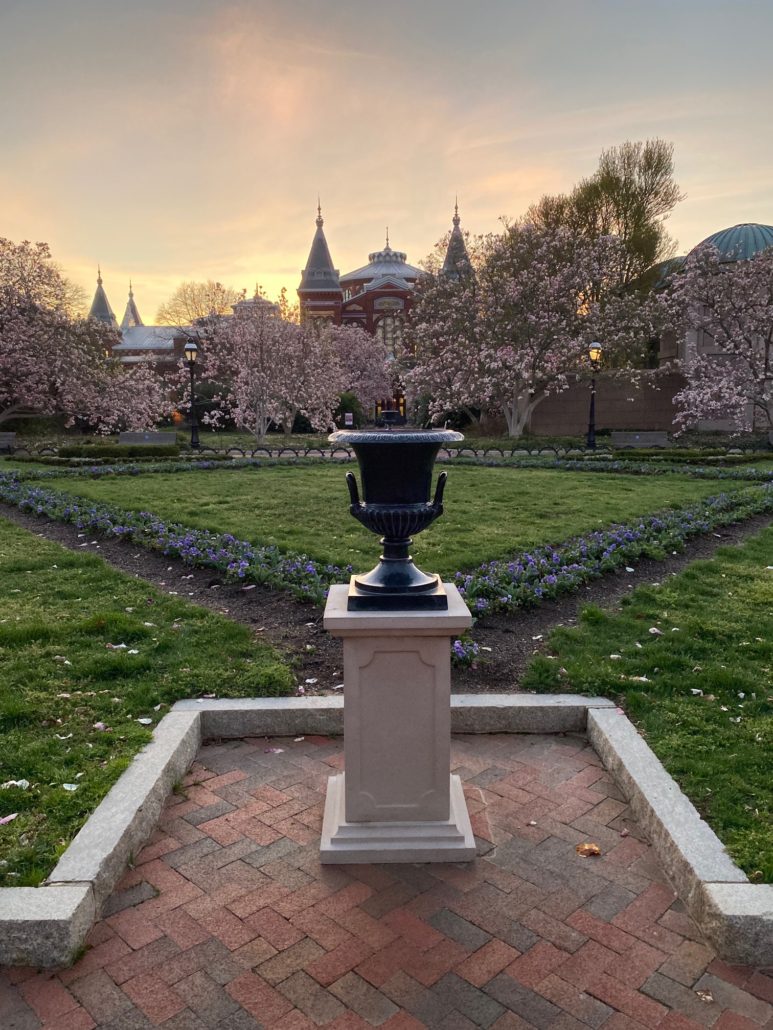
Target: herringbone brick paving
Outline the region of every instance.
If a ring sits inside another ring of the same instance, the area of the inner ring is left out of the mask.
[[[692,1030],[773,1028],[773,972],[723,964],[702,940],[661,871],[614,783],[582,737],[491,735],[453,738],[453,769],[462,776],[480,853],[470,864],[320,866],[318,848],[327,777],[343,766],[342,740],[317,737],[230,742],[204,746],[181,791],[170,798],[157,831],[118,886],[89,937],[87,952],[72,968],[56,973],[9,967],[0,972],[0,1027],[4,1030],[137,1030],[159,1026],[172,1030],[254,1030],[259,1027],[295,1030],[323,1025],[336,1030],[372,1026],[401,1030],[413,1027],[576,1028]],[[601,858],[581,858],[574,847],[585,840],[600,844]]]

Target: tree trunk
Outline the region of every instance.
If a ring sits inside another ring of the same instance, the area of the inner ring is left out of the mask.
[[[507,425],[508,436],[513,439],[519,439],[528,427],[532,413],[536,407],[547,395],[543,392],[538,393],[522,392],[513,396],[509,405],[503,405],[503,411]]]
[[[282,425],[283,433],[286,440],[291,436],[296,417],[298,413],[299,408],[295,408],[288,412],[287,417],[283,420]]]
[[[260,444],[265,442],[268,426],[271,420],[266,416],[265,411],[262,406],[256,406],[255,413],[255,425],[254,430],[256,438],[256,442]]]

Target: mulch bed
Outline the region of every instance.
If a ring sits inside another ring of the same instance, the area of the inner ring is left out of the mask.
[[[50,521],[0,504],[2,515],[24,528],[75,551],[84,550],[95,552],[116,568],[143,579],[159,588],[250,626],[256,635],[276,647],[292,665],[298,681],[307,695],[332,693],[343,681],[342,643],[323,630],[321,609],[300,603],[282,592],[251,585],[242,586],[225,581],[216,571],[189,567],[180,560],[140,548],[128,541],[85,535],[71,525]],[[452,670],[452,690],[456,692],[518,692],[520,676],[535,654],[544,649],[544,641],[555,626],[576,624],[582,609],[590,603],[613,609],[637,584],[661,582],[695,560],[709,558],[718,547],[739,542],[771,523],[771,516],[759,516],[692,540],[683,551],[662,561],[644,560],[637,564],[634,573],[616,572],[605,576],[566,596],[512,616],[489,616],[475,625],[474,638],[481,647],[491,648],[476,668]]]

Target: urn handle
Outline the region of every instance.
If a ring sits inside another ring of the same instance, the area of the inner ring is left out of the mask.
[[[360,506],[360,500],[357,481],[355,475],[350,472],[346,474],[346,481],[350,496],[352,509]]]
[[[447,479],[447,472],[443,471],[439,475],[436,487],[434,498],[432,503],[434,508],[438,511],[438,515],[442,514],[443,508],[442,502]]]

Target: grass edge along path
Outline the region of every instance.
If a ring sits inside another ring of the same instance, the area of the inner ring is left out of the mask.
[[[769,630],[773,622],[773,527],[768,527],[739,545],[720,548],[711,559],[698,561],[660,585],[638,587],[613,614],[588,605],[577,628],[556,628],[546,642],[547,653],[534,659],[523,676],[522,688],[539,692],[559,691],[610,697],[619,702],[667,769],[753,882],[773,882],[773,781],[770,774],[773,758],[773,644]]]
[[[153,726],[180,698],[202,696],[242,697],[290,694],[295,688],[290,670],[271,647],[254,640],[248,628],[213,612],[162,593],[145,582],[115,570],[94,554],[71,551],[0,519],[0,738],[0,886],[37,885],[50,871],[58,857],[137,752],[150,740]]]

